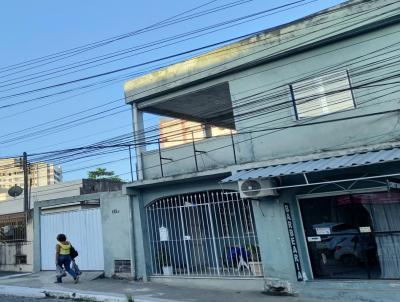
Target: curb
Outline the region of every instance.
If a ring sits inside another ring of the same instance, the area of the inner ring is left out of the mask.
[[[150,297],[132,297],[132,300],[129,300],[128,296],[124,295],[102,293],[96,292],[72,291],[68,291],[49,289],[12,286],[0,285],[0,302],[1,300],[1,296],[10,296],[30,298],[36,298],[43,299],[47,298],[64,299],[68,299],[72,301],[78,301],[85,302],[83,301],[98,302],[127,302],[131,301],[140,302],[176,302],[168,299],[162,299]]]
[[[24,287],[12,286],[4,286],[0,285],[0,291],[1,295],[12,296],[22,297],[33,298],[45,298],[46,296],[41,289],[37,289]]]
[[[0,295],[9,296],[44,299],[45,298],[52,298],[67,299],[81,301],[111,302],[128,302],[128,298],[126,296],[118,295],[112,295],[93,293],[89,293],[69,291],[65,291],[46,289],[24,287],[14,286],[8,286],[0,285]],[[146,302],[149,300],[139,299],[135,299],[135,301],[142,302]]]
[[[52,290],[42,290],[42,292],[45,296],[46,298],[69,299],[73,301],[75,300],[80,301],[86,301],[107,302],[128,302],[128,301],[127,297],[123,296],[113,296],[109,295],[92,293],[72,292]]]
[[[0,280],[6,280],[16,278],[22,277],[34,274],[32,273],[20,273],[16,274],[13,274],[0,277]]]

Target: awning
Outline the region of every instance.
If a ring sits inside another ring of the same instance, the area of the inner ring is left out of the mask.
[[[363,166],[400,160],[400,148],[394,148],[390,149],[351,154],[334,157],[305,161],[277,165],[273,165],[260,168],[243,170],[239,171],[231,176],[222,180],[222,182],[233,182],[241,180],[264,178],[293,175],[314,172],[325,171],[346,168]]]

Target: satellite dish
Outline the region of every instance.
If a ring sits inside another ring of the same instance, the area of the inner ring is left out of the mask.
[[[8,192],[9,196],[14,197],[14,198],[22,194],[23,190],[22,188],[16,185],[15,185],[9,189]]]

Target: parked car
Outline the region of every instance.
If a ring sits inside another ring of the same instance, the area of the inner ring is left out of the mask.
[[[316,234],[321,236],[321,241],[317,243],[316,247],[320,252],[325,254],[326,257],[342,262],[347,265],[355,265],[361,262],[366,262],[366,250],[372,246],[371,239],[369,236],[362,236],[358,229],[344,223],[324,223],[313,225]]]

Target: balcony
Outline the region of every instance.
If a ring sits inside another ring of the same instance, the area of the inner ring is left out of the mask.
[[[142,152],[143,176],[144,179],[154,179],[169,176],[179,175],[226,167],[237,162],[235,146],[234,142],[235,138],[233,134],[226,135],[194,140],[191,142],[164,148],[157,144],[157,148],[150,151]]]
[[[162,94],[144,98],[134,99],[127,97],[127,102],[132,104],[135,133],[135,141],[144,143],[136,147],[138,179],[154,179],[164,177],[196,172],[225,167],[237,163],[234,139],[235,126],[229,82],[223,82],[184,88],[174,92],[166,91]],[[149,119],[155,120],[155,124],[150,124]],[[151,115],[144,118],[144,114]]]

